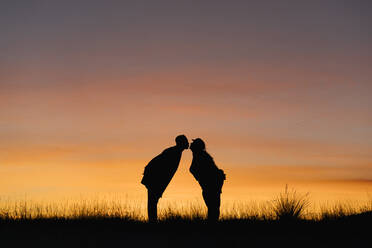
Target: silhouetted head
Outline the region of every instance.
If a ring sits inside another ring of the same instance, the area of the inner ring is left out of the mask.
[[[177,136],[175,140],[176,142],[177,147],[179,147],[183,149],[188,149],[189,145],[188,139],[187,139],[185,135],[181,135]]]
[[[190,148],[193,152],[204,151],[205,149],[205,144],[203,140],[199,138],[195,138],[197,139],[193,139],[193,141],[190,146]]]

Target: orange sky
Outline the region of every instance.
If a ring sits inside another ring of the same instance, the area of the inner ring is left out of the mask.
[[[224,193],[226,199],[239,200],[269,198],[283,189],[286,183],[314,195],[315,199],[364,198],[372,187],[372,104],[370,15],[369,8],[362,3],[339,5],[326,1],[307,3],[280,3],[240,2],[235,5],[220,2],[176,5],[169,2],[160,4],[118,3],[104,5],[94,2],[88,7],[77,0],[72,7],[70,3],[49,3],[7,4],[0,13],[0,24],[4,34],[0,44],[3,54],[0,60],[0,195],[68,196],[75,194],[124,192],[134,197],[145,195],[144,187],[139,184],[142,171],[147,162],[164,149],[174,144],[174,137],[182,133],[191,138],[201,137],[206,141],[207,149],[228,175]],[[200,197],[200,190],[188,171],[191,161],[191,152],[185,150],[180,167],[165,196],[171,199]]]

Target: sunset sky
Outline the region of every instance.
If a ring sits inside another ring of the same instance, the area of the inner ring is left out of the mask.
[[[363,0],[347,1],[316,0],[311,1],[50,1],[1,1],[0,13],[0,196],[38,195],[47,197],[94,193],[124,193],[134,197],[145,197],[145,188],[140,183],[142,171],[148,161],[167,147],[174,145],[174,138],[179,134],[185,134],[189,139],[199,137],[206,142],[207,150],[227,175],[223,198],[236,200],[268,196],[282,190],[286,184],[311,193],[316,197],[352,198],[363,197],[372,192],[372,2]],[[185,150],[179,169],[163,197],[169,199],[184,199],[201,197],[200,189],[188,171],[192,158],[191,151]]]

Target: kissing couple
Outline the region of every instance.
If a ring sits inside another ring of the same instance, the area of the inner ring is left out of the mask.
[[[180,135],[175,138],[176,145],[166,149],[160,154],[151,160],[144,169],[143,177],[141,183],[146,186],[148,193],[148,202],[147,206],[149,222],[153,223],[157,221],[157,204],[162,195],[178,168],[182,153],[184,150],[189,148],[189,143],[185,135]],[[193,154],[192,164],[189,169],[191,173],[201,186],[203,199],[208,209],[208,221],[214,222],[218,220],[220,213],[220,196],[223,184],[226,177],[225,172],[217,167],[212,157],[207,153],[204,141],[200,138],[196,138],[191,142],[190,149]]]

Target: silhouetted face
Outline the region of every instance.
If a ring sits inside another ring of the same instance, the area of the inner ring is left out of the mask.
[[[188,149],[189,145],[188,138],[187,140],[186,136],[182,135],[178,136],[177,135],[176,142],[177,146],[178,146],[183,149]]]
[[[187,139],[186,142],[184,144],[184,149],[188,149],[189,147],[189,143]]]
[[[190,150],[195,151],[195,145],[193,141],[190,146]]]

